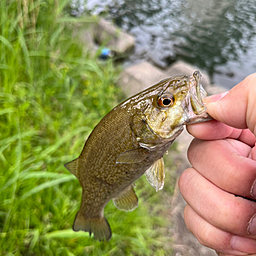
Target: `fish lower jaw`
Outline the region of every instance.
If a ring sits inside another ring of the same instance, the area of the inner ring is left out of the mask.
[[[209,121],[214,119],[206,113],[208,112],[203,111],[201,114],[195,114],[189,117],[188,121],[183,124],[186,125],[193,124],[197,123]]]

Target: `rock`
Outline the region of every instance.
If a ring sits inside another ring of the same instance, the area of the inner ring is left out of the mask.
[[[198,68],[194,66],[183,61],[178,61],[173,64],[164,72],[166,76],[167,77],[179,75],[192,75],[195,70],[199,70]],[[200,71],[202,75],[202,84],[205,88],[210,85],[210,79],[208,75],[200,70]]]
[[[117,53],[121,54],[126,53],[132,50],[135,44],[135,40],[133,36],[120,30],[119,28],[110,22],[104,19],[100,19],[98,23],[96,23],[93,27],[92,34],[93,32],[93,37],[96,43],[106,46]]]
[[[157,83],[165,78],[165,76],[163,72],[158,68],[154,66],[148,62],[142,62],[135,65],[130,66],[124,69],[118,81],[118,85],[122,87],[123,90],[127,96],[131,96]]]
[[[210,95],[217,94],[227,91],[227,89],[223,87],[216,85],[208,85],[210,86],[206,86],[206,88],[205,88],[208,94]]]
[[[85,42],[86,47],[87,47],[92,55],[92,56],[95,55],[98,49],[98,48],[95,43],[94,40],[92,33],[90,29],[85,30],[81,32],[81,30],[80,28],[79,35],[80,33],[80,38],[81,42]]]
[[[82,49],[87,52],[88,52],[88,50],[92,57],[93,56],[95,55],[98,49],[98,47],[95,43],[95,41],[93,37],[92,28],[94,25],[94,24],[98,22],[98,20],[96,17],[95,20],[92,20],[91,23],[85,24],[81,22],[78,22],[71,25],[72,27],[73,35],[71,36],[76,37],[78,37],[78,39],[85,47]]]
[[[183,75],[191,75],[196,70],[200,70],[198,67],[194,66],[183,61],[177,61],[168,68],[164,73],[166,77],[170,76]],[[228,90],[223,87],[216,85],[211,85],[209,76],[204,72],[200,71],[202,75],[202,84],[206,90],[209,95],[217,94],[219,93],[226,92],[224,91]]]
[[[106,47],[117,54],[127,54],[133,49],[135,44],[135,40],[133,36],[120,30],[117,26],[113,25],[112,23],[101,18],[95,17],[97,18],[92,19],[91,23],[86,25],[82,23],[77,23],[74,25],[73,32],[74,36],[79,35],[80,42],[83,42],[89,52],[92,56],[100,52],[99,49],[100,46]]]

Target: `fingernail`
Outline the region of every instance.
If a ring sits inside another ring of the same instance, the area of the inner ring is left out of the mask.
[[[250,220],[249,223],[247,230],[247,233],[250,234],[255,235],[256,233],[256,214],[254,214]]]
[[[212,95],[203,99],[203,101],[205,104],[219,101],[221,99],[228,94],[229,91],[228,91],[218,94]]]
[[[233,236],[230,243],[232,248],[233,249],[242,252],[250,253],[254,253],[256,249],[256,240],[251,239],[243,237],[237,236]]]
[[[256,198],[256,179],[253,183],[253,184],[251,188],[250,193],[252,197]]]

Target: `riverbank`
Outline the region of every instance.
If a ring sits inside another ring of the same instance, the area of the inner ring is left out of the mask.
[[[256,58],[251,56],[256,56],[256,21],[255,17],[256,7],[254,0],[247,0],[245,5],[243,1],[235,0],[233,1],[225,0],[217,2],[213,0],[190,0],[182,1],[178,0],[168,1],[164,0],[152,1],[137,1],[135,5],[129,1],[118,0],[114,1],[110,1],[90,0],[86,1],[81,0],[72,2],[79,2],[80,6],[84,4],[83,9],[97,15],[101,14],[109,20],[113,20],[118,26],[135,37],[136,41],[135,49],[133,53],[129,58],[129,63],[136,63],[141,60],[148,61],[153,64],[164,69],[177,60],[181,60],[196,66],[208,73],[213,83],[221,85],[227,89],[231,88],[256,70]]]

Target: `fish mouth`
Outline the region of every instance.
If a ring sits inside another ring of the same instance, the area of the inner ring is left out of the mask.
[[[208,96],[207,92],[204,89],[201,83],[201,79],[202,75],[199,71],[195,71],[191,77],[190,75],[189,82],[189,93],[186,99],[187,103],[187,115],[188,119],[185,123],[187,126],[187,124],[191,124],[213,120],[211,119],[213,118],[208,115],[207,110],[203,103],[203,99]]]

